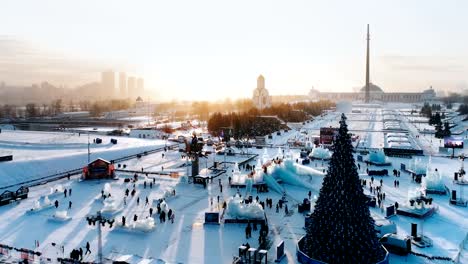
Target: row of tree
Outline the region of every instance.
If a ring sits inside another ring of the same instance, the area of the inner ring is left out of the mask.
[[[97,101],[93,102],[89,101],[80,101],[76,103],[70,100],[69,104],[65,104],[61,99],[57,99],[48,104],[39,105],[34,103],[29,103],[24,107],[22,107],[15,105],[6,104],[0,107],[0,118],[17,118],[21,117],[30,118],[52,116],[57,115],[65,111],[71,112],[82,111],[89,111],[92,116],[100,116],[103,112],[127,109],[132,106],[132,102],[129,100],[117,100],[119,99]]]
[[[457,111],[458,111],[460,115],[468,115],[468,104],[461,104],[458,109]]]
[[[443,128],[442,127],[442,123],[440,123],[436,124],[435,129],[435,137],[438,138],[443,138],[447,136],[451,136],[450,126],[448,122],[445,122]]]
[[[253,138],[257,136],[265,136],[281,129],[287,128],[277,119],[272,117],[262,117],[255,115],[251,112],[237,113],[232,113],[226,114],[216,113],[211,116],[208,122],[208,130],[215,136],[222,136],[226,138],[232,137],[238,139]]]
[[[249,137],[250,138],[257,136],[264,136],[279,130],[286,128],[279,119],[288,122],[303,122],[315,116],[319,115],[326,109],[330,108],[335,105],[329,101],[321,101],[317,102],[304,102],[289,104],[277,104],[262,110],[252,108],[248,111],[242,112],[233,112],[224,114],[219,111],[211,115],[208,121],[208,130],[215,135],[219,136],[226,131],[232,136],[237,139]]]
[[[439,104],[434,104],[430,105],[429,103],[424,103],[424,105],[422,107],[420,112],[421,114],[422,115],[428,118],[430,118],[433,114],[434,111],[441,111],[441,105]]]

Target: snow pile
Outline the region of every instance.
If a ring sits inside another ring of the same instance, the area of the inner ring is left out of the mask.
[[[110,184],[109,183],[105,183],[103,191],[104,191],[104,195],[106,196],[110,196],[109,195],[112,189]]]
[[[133,225],[132,228],[135,230],[145,232],[150,232],[154,230],[155,228],[155,223],[154,218],[150,217],[147,217],[149,218],[137,220]]]
[[[243,203],[243,199],[236,195],[235,197],[231,198],[228,202],[227,206],[226,213],[230,218],[241,219],[264,219],[264,211],[261,205],[254,200],[252,203],[246,204]]]
[[[170,187],[167,187],[164,192],[163,197],[165,199],[167,199],[174,196],[174,188]]]
[[[54,215],[52,216],[51,220],[63,222],[63,221],[67,221],[71,219],[71,217],[69,217],[66,210],[58,210],[60,211],[56,211]]]
[[[48,197],[49,196],[45,196],[44,199],[43,205],[52,205],[52,203]]]
[[[383,150],[379,150],[377,151],[371,151],[368,158],[370,162],[377,164],[383,164],[388,162],[387,158]]]
[[[117,200],[113,197],[109,197],[109,198],[103,200],[104,205],[101,211],[104,213],[114,213],[120,211],[121,209],[120,203],[116,201]]]
[[[410,168],[408,169],[419,175],[425,174],[426,173],[427,167],[425,163],[423,163],[421,158],[416,158],[410,162],[408,167]]]
[[[29,211],[30,212],[35,212],[40,211],[45,209],[50,208],[54,205],[52,203],[49,199],[48,196],[45,196],[43,200],[43,202],[41,205],[40,200],[38,200],[34,201],[34,205],[33,206]]]
[[[121,228],[125,230],[131,231],[150,232],[154,230],[155,228],[155,223],[154,218],[150,217],[146,217],[148,218],[140,219],[130,224],[127,223],[124,227],[122,224],[122,222],[120,218],[116,220],[116,226]]]
[[[312,157],[316,159],[319,159],[326,160],[331,158],[331,152],[327,149],[321,146],[319,147],[314,147],[310,155]]]

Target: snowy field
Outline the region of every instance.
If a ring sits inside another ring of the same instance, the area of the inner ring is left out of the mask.
[[[228,188],[228,177],[232,177],[233,164],[228,164],[227,173],[219,177],[224,188],[222,193],[218,185],[218,178],[205,188],[201,185],[189,184],[167,176],[140,175],[135,187],[136,195],[124,199],[126,189],[133,190],[133,183],[125,183],[124,179],[134,176],[123,172],[117,172],[118,180],[98,181],[81,181],[78,176],[31,188],[28,199],[0,207],[0,240],[2,244],[41,251],[46,257],[68,256],[71,250],[85,246],[88,241],[91,246],[91,253],[85,257],[88,262],[97,258],[97,228],[87,224],[86,216],[104,209],[109,209],[108,217],[119,221],[124,215],[129,226],[134,224],[133,217],[137,215],[138,220],[147,219],[151,205],[155,209],[156,200],[165,197],[168,206],[175,214],[174,224],[168,221],[162,224],[156,216],[154,229],[143,232],[141,228],[103,227],[103,257],[132,255],[134,264],[145,259],[150,263],[231,263],[240,245],[247,242],[253,247],[257,247],[259,231],[253,231],[251,239],[245,239],[245,224],[204,225],[204,212],[221,210],[221,204],[236,194],[236,188]],[[27,132],[21,131],[4,131],[0,136],[0,149],[14,153],[16,159],[12,162],[0,163],[0,186],[18,180],[83,166],[87,159],[87,136],[67,133]],[[429,248],[419,248],[413,245],[413,251],[431,256],[457,257],[460,244],[466,238],[468,231],[468,208],[449,205],[449,195],[427,195],[433,198],[437,209],[436,213],[423,221],[418,219],[398,215],[389,219],[396,224],[399,235],[410,235],[411,223],[418,223],[418,231],[433,240],[433,246]],[[286,257],[281,263],[296,263],[295,255],[296,243],[304,234],[304,215],[297,212],[297,205],[312,190],[312,204],[319,191],[322,181],[322,176],[299,176],[302,181],[298,184],[280,183],[286,192],[289,208],[294,213],[285,215],[284,209],[277,213],[274,207],[282,195],[271,188],[268,193],[251,193],[262,201],[268,198],[273,198],[273,209],[264,209],[268,219],[270,247],[268,251],[269,263],[273,263],[276,254],[275,245],[284,240]],[[109,159],[163,146],[166,142],[160,141],[116,137],[120,142],[116,145],[109,144],[110,137],[99,136],[104,140],[102,145],[91,144],[92,159],[102,157]],[[183,175],[189,170],[178,151],[167,151],[164,156],[158,153],[123,162],[128,169],[154,172],[167,171],[176,171]],[[377,110],[374,114],[364,113],[349,114],[350,127],[360,131],[355,133],[366,139],[366,147],[377,147],[384,142],[382,110]],[[379,185],[382,178],[382,190],[386,195],[384,206],[398,202],[401,206],[407,202],[409,193],[420,187],[407,173],[402,172],[399,178],[392,176],[376,177],[373,186]],[[432,158],[431,167],[440,170],[444,185],[450,190],[464,188],[464,194],[468,193],[467,187],[460,187],[452,182],[453,173],[460,168],[460,161],[436,155]],[[340,114],[332,112],[305,125],[302,129],[317,135],[320,127],[337,126]],[[400,163],[409,165],[413,160],[400,158],[388,158],[392,165],[385,167],[368,167],[361,162],[360,177],[369,182],[371,178],[366,174],[366,169],[400,169]],[[211,154],[207,159],[200,159],[200,168],[210,167],[215,161],[241,162],[246,156],[227,156]],[[412,255],[402,257],[391,254],[390,263],[450,263],[445,261],[434,262]],[[278,146],[286,144],[289,139],[303,137],[297,130],[279,135],[274,134],[270,143]],[[250,148],[248,152],[258,154],[258,159],[273,158],[283,151],[275,147],[262,149]],[[31,208],[35,208],[38,200],[42,204],[47,194],[52,202],[59,201],[58,209],[52,207],[30,212]],[[111,205],[105,205],[101,197],[101,192],[106,184],[110,185]],[[429,140],[421,140],[422,135],[416,143],[426,152],[436,151]],[[73,189],[72,195],[65,197],[62,193],[49,195],[56,188]],[[327,166],[327,162],[313,161],[308,166],[321,171]],[[57,221],[53,216],[59,211],[67,211],[67,221]],[[385,213],[379,208],[370,208],[371,212],[381,219]],[[291,149],[293,163],[297,159],[301,162],[298,149]],[[408,129],[408,134],[415,136],[420,132],[414,127]],[[394,188],[394,179],[400,180],[400,188]],[[428,160],[427,155],[420,160],[426,167]],[[247,189],[239,189],[244,198]],[[151,189],[148,185],[154,179],[155,183]],[[254,165],[259,162],[253,159],[249,164]],[[174,189],[176,196],[167,195]],[[363,192],[369,193],[368,183]],[[35,240],[39,241],[39,247],[35,247]],[[67,209],[71,200],[73,208]],[[64,246],[64,252],[60,251],[59,246]],[[144,203],[148,196],[149,204]]]
[[[88,138],[86,134],[62,132],[47,132],[8,130],[3,130],[0,134],[0,151],[13,156],[13,161],[0,163],[0,187],[39,178],[52,174],[79,168],[83,167],[87,164],[88,156]],[[150,140],[122,137],[115,137],[96,135],[90,135],[90,161],[99,157],[109,160],[165,146],[165,141]],[[97,144],[93,143],[93,139],[97,137],[102,139],[102,144]],[[117,139],[118,143],[113,145],[110,141],[111,137]]]

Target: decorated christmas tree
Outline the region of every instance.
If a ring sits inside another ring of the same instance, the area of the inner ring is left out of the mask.
[[[307,232],[305,240],[304,251],[310,257],[323,262],[330,263],[376,263],[384,259],[385,253],[378,240],[374,226],[374,221],[370,213],[358,174],[353,155],[353,149],[344,114],[341,118],[339,132],[333,142],[334,151],[329,164],[328,172],[324,178],[322,187],[312,215],[312,223],[307,226]]]

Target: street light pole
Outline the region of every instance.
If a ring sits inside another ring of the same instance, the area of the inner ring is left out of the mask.
[[[97,214],[98,226],[98,255],[99,263],[101,264],[103,263],[102,256],[102,234],[101,223],[100,223],[102,219],[100,210],[99,212],[98,210]]]
[[[87,134],[88,136],[88,165],[90,162],[90,143],[89,134],[89,130]]]

